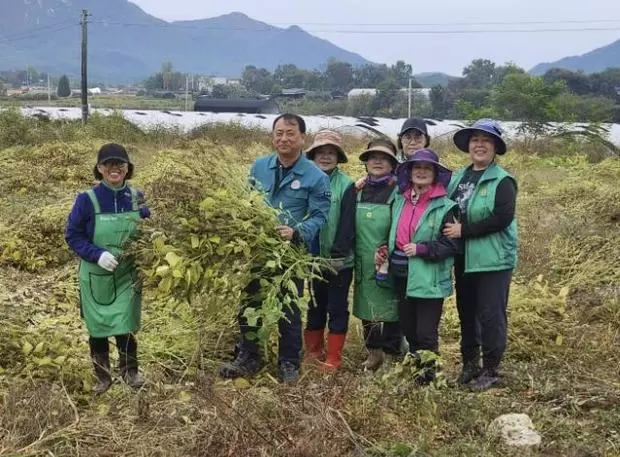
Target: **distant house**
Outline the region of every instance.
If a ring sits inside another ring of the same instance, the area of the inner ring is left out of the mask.
[[[369,96],[374,97],[377,93],[377,89],[371,88],[355,88],[348,91],[347,98],[349,99],[362,96]],[[415,96],[424,98],[429,100],[431,89],[429,88],[412,88],[412,94]],[[408,92],[408,88],[403,88],[399,90],[407,95]]]
[[[292,88],[294,89],[282,89],[278,97],[287,98],[298,99],[303,98],[306,96],[307,92],[306,90],[297,88]]]
[[[237,113],[260,114],[280,114],[279,106],[273,100],[267,99],[215,99],[205,96],[201,96],[196,99],[194,106],[194,111],[221,113]]]

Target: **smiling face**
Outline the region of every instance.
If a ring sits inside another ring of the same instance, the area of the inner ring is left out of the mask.
[[[97,169],[102,176],[104,182],[112,187],[118,187],[122,186],[128,173],[129,165],[125,162],[115,159],[111,159],[97,165]]]
[[[415,187],[421,188],[425,188],[430,187],[433,183],[435,179],[435,169],[433,165],[429,163],[417,162],[412,165],[411,170],[410,178],[412,183]]]
[[[326,145],[318,148],[315,153],[314,160],[321,170],[327,173],[330,172],[337,167],[338,163],[338,151],[336,147],[332,145]]]
[[[411,156],[416,151],[424,148],[426,144],[426,136],[421,132],[415,129],[410,129],[401,136],[401,140],[403,148],[403,154],[407,157]]]
[[[389,174],[392,170],[392,162],[389,157],[385,154],[381,152],[371,152],[368,157],[367,164],[368,174],[375,178],[380,178],[385,176]]]
[[[482,132],[476,132],[471,135],[469,142],[469,154],[475,168],[480,169],[486,168],[494,160],[496,153],[496,144],[493,136]]]
[[[275,149],[279,155],[288,158],[296,157],[302,150],[305,139],[305,135],[300,130],[300,126],[294,121],[281,118],[275,125],[273,131],[273,144]]]

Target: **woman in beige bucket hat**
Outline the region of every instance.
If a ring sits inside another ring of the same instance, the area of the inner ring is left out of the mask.
[[[401,356],[402,336],[398,322],[397,301],[394,288],[377,272],[376,261],[377,249],[381,246],[387,246],[391,223],[391,206],[397,192],[396,180],[393,173],[398,164],[396,147],[391,141],[384,139],[375,139],[368,144],[367,150],[360,155],[360,160],[366,163],[367,175],[364,186],[357,194],[355,261],[355,280],[353,314],[362,321],[365,344],[368,351],[368,357],[363,363],[363,369],[375,370],[382,364],[386,354],[395,357]]]
[[[330,260],[331,270],[322,272],[323,280],[316,280],[311,283],[313,302],[308,310],[307,323],[304,335],[307,361],[321,361],[321,367],[329,371],[334,371],[340,367],[342,360],[342,352],[348,328],[349,313],[348,308],[348,296],[353,275],[355,232],[355,215],[356,195],[352,179],[340,170],[338,165],[349,161],[343,148],[341,135],[331,130],[322,130],[315,135],[314,142],[306,153],[307,158],[315,162],[319,168],[328,175],[330,180],[331,202],[330,211],[327,224],[321,229],[311,246],[311,253]],[[324,357],[325,329],[326,325],[328,329],[326,359]]]

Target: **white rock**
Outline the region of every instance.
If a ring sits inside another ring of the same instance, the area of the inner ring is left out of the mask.
[[[510,446],[524,447],[527,446],[538,446],[541,442],[541,436],[536,430],[530,418],[527,414],[518,414],[514,413],[500,416],[493,420],[489,427],[490,432],[497,435],[500,435],[505,443]]]

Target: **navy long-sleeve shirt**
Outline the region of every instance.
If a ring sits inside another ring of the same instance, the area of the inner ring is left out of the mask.
[[[101,255],[105,250],[94,245],[93,242],[95,222],[95,214],[93,205],[87,193],[83,192],[78,195],[70,212],[65,230],[65,239],[71,250],[84,260],[96,263]],[[101,213],[120,213],[132,211],[132,202],[130,188],[126,185],[117,191],[101,183],[93,188],[101,209]],[[144,194],[138,190],[138,205],[141,218],[146,218],[150,216],[150,211],[144,201]]]

